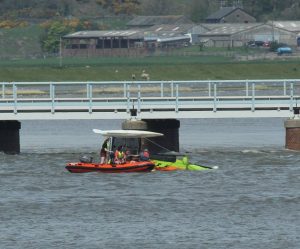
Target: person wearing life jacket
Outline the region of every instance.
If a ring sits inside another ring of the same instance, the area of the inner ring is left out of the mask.
[[[122,150],[122,146],[119,146],[115,152],[114,157],[114,163],[118,164],[125,163],[126,157],[125,159],[125,154]]]
[[[148,161],[150,156],[148,149],[144,149],[140,154],[140,160],[143,161]]]

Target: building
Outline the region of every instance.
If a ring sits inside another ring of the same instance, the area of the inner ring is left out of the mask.
[[[157,25],[147,28],[148,29],[113,31],[115,30],[107,31],[82,31],[73,33],[62,37],[62,54],[64,57],[77,56],[83,57],[104,56],[142,56],[154,53],[159,50],[166,50],[170,51],[172,49],[189,46],[192,40],[192,31],[195,25],[189,24],[183,25]]]
[[[270,25],[274,25],[273,26],[281,29],[285,29],[285,30],[299,34],[300,32],[300,21],[270,21],[266,22]]]
[[[297,41],[296,41],[298,48],[300,45],[300,21],[270,21],[267,23],[277,28],[281,29],[286,30],[295,34],[296,36]]]
[[[207,23],[252,23],[256,22],[256,18],[252,16],[242,9],[243,8],[237,7],[221,7],[217,12],[213,13],[205,19],[206,24]]]
[[[160,25],[155,25],[149,28],[144,30],[145,38],[146,39],[153,37],[156,37],[161,40],[164,38],[171,38],[176,39],[177,36],[180,40],[180,37],[184,37],[185,41],[188,37],[188,41],[186,41],[190,44],[197,44],[198,42],[198,35],[208,31],[208,29],[202,25],[189,24],[185,24],[175,25],[176,24],[169,25],[164,24]]]
[[[250,23],[246,24],[228,23],[222,24],[202,24],[210,30],[198,36],[202,44],[206,46],[215,47],[240,47],[246,45],[250,41],[260,41],[265,42],[276,41],[280,43],[284,43],[291,46],[295,46],[297,41],[297,35],[293,32],[278,27],[267,23]]]
[[[188,46],[192,44],[200,44],[211,47],[241,47],[253,42],[252,44],[262,44],[265,42],[277,41],[279,43],[283,43],[293,47],[300,46],[300,21],[273,21],[275,22],[261,23],[203,23],[198,25],[192,24],[165,24],[153,25],[145,28],[122,30],[94,31],[82,31],[67,35],[62,38],[62,56],[66,57],[77,56],[81,57],[120,56],[137,57],[155,54],[157,52],[172,52],[176,49]]]
[[[82,31],[73,33],[62,37],[62,54],[64,57],[77,56],[82,57],[105,56],[122,56],[139,55],[144,53],[143,44],[144,40],[144,36],[143,32],[136,30],[124,30],[122,31]]]
[[[114,30],[106,31],[82,31],[67,35],[62,38],[62,55],[66,57],[71,56],[83,56],[87,57],[96,56],[141,56],[153,53],[158,49],[170,49],[182,47],[189,45],[192,40],[192,33],[187,31],[191,29],[196,25],[184,16],[180,15],[173,15],[171,16],[137,16],[126,25],[130,29],[118,31]]]

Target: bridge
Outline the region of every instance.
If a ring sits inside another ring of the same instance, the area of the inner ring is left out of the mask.
[[[178,119],[189,118],[230,118],[253,117],[295,117],[285,122],[286,132],[286,148],[300,150],[300,129],[299,108],[296,108],[300,97],[300,80],[295,79],[287,80],[267,80],[187,81],[124,81],[90,82],[4,82],[0,83],[1,89],[0,94],[0,150],[9,153],[20,153],[19,131],[22,120],[86,119],[124,119],[128,121],[127,129],[136,129],[136,125],[140,123],[146,123],[145,129],[150,129],[156,131],[164,130],[166,134],[159,142],[163,142],[168,149],[178,151],[179,143],[178,130],[180,126]],[[128,119],[132,117],[145,120],[137,122]]]
[[[293,108],[297,106],[300,96],[300,79],[281,80],[277,79],[269,79],[267,80],[224,80],[180,81],[127,81],[47,82],[1,82],[0,101],[0,120],[31,120],[70,119],[129,119],[131,114],[130,110],[135,109],[137,119],[155,119],[211,118],[271,117],[290,117],[293,113]]]

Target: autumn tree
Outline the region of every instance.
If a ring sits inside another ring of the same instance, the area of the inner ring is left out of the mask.
[[[130,15],[135,14],[138,12],[140,4],[140,1],[138,0],[96,0],[96,3],[102,6],[102,7],[111,11],[115,14],[125,14]]]

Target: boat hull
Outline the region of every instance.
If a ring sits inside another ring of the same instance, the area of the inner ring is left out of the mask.
[[[121,164],[102,164],[92,163],[77,162],[73,163],[67,163],[66,168],[69,172],[74,173],[85,173],[92,172],[113,173],[121,173],[140,172],[148,172],[154,169],[155,165],[151,162],[132,162]]]
[[[162,171],[168,171],[185,170],[198,171],[203,170],[212,169],[211,167],[193,164],[187,164],[182,161],[184,160],[179,160],[178,158],[175,162],[171,162],[159,160],[153,160],[153,161],[155,164],[155,170]]]

